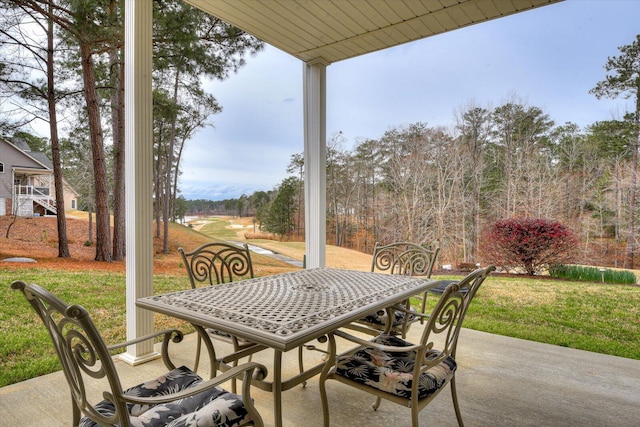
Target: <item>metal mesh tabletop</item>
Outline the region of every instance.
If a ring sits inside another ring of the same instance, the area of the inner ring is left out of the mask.
[[[204,326],[223,330],[241,337],[283,350],[291,349],[304,342],[317,337],[370,311],[380,309],[434,286],[434,281],[403,276],[324,268],[318,268],[258,278],[214,286],[143,298],[137,301],[139,306],[160,312]]]

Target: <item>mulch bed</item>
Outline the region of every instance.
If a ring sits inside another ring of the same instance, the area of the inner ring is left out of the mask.
[[[14,218],[8,216],[0,216],[0,260],[16,257],[25,257],[35,259],[38,267],[55,269],[76,270],[125,271],[125,261],[102,262],[94,261],[95,255],[95,246],[88,246],[84,244],[88,239],[88,221],[80,219],[67,218],[67,237],[71,258],[58,258],[58,247],[57,222],[55,217],[18,218],[11,227],[9,233],[9,238],[5,238],[7,230]],[[180,256],[175,247],[170,247],[170,254],[161,254],[161,241],[157,240],[154,244],[157,253],[154,263],[154,273],[183,273],[185,268],[180,266]],[[0,266],[12,269],[20,269],[32,265],[31,263],[3,262]]]

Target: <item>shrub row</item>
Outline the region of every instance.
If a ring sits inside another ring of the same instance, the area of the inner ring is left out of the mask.
[[[634,273],[630,271],[622,270],[600,269],[601,268],[569,265],[554,265],[549,270],[550,276],[555,278],[568,279],[579,281],[598,282],[616,284],[636,284],[636,277]]]

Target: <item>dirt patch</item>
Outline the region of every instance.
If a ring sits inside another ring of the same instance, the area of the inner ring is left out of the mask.
[[[14,219],[4,215],[0,220],[0,260],[15,257],[26,257],[36,259],[38,267],[45,268],[73,270],[88,270],[125,271],[125,261],[101,262],[94,261],[95,255],[95,246],[88,246],[84,244],[88,241],[88,221],[71,216],[67,218],[67,236],[71,258],[58,258],[58,243],[57,222],[55,217],[19,218],[10,229],[9,238],[5,237],[8,227]],[[154,238],[154,272],[161,273],[183,273],[184,269],[177,248],[186,241],[194,246],[206,243],[210,239],[184,226],[172,224],[170,228],[169,254],[162,253],[163,244],[161,239]],[[23,263],[6,262],[0,265],[10,269],[25,268]]]
[[[12,217],[0,217],[0,255],[2,259],[10,257],[31,257],[42,263],[58,256],[58,238],[56,217],[49,217],[19,218],[11,226],[8,239],[6,237],[7,230],[13,221]],[[84,244],[88,239],[88,222],[76,219],[67,219],[67,233],[70,250],[75,261],[92,261],[95,256],[95,247],[91,247]]]
[[[57,222],[55,217],[20,218],[11,228],[9,238],[5,238],[7,228],[13,219],[5,216],[0,217],[0,267],[15,270],[22,270],[25,266],[49,269],[125,272],[125,261],[99,262],[95,261],[95,246],[86,246],[85,243],[88,239],[88,217],[83,212],[67,214],[67,234],[71,258],[58,258],[58,245]],[[190,227],[172,223],[169,227],[169,245],[167,254],[163,254],[163,239],[154,238],[154,274],[184,275],[185,271],[182,259],[177,249],[181,246],[189,251],[205,243],[212,241],[211,237],[204,235]],[[284,262],[264,255],[254,254],[252,258],[254,266],[254,270],[257,275],[268,275],[290,271],[296,268]],[[35,259],[38,263],[1,262],[1,260],[14,257],[26,257]],[[154,236],[156,231],[154,222],[153,229]]]

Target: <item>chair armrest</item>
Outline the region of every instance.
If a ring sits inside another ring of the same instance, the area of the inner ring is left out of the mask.
[[[214,388],[231,379],[242,375],[243,386],[246,383],[248,389],[252,378],[259,380],[266,378],[267,370],[265,366],[255,362],[249,362],[238,366],[234,367],[219,375],[209,380],[200,383],[179,392],[160,396],[148,397],[144,397],[125,395],[122,397],[127,403],[155,405],[185,398],[202,392]],[[109,393],[103,393],[106,399],[114,400]]]
[[[133,344],[149,340],[164,335],[162,342],[161,355],[165,366],[170,370],[177,368],[170,359],[168,351],[169,342],[179,343],[184,339],[184,334],[180,331],[176,329],[167,329],[165,330],[159,331],[140,337],[136,339],[113,345],[106,347],[109,351],[122,348],[127,346]]]
[[[396,305],[392,307],[394,311],[399,311],[412,315],[412,316],[424,319],[427,319],[431,316],[428,314],[419,312],[419,311],[407,309],[405,306],[400,305]]]
[[[360,345],[364,347],[378,349],[385,352],[403,352],[417,350],[423,346],[419,345],[414,345],[399,347],[394,346],[390,346],[379,344],[354,336],[345,332],[341,330],[337,330],[331,333],[332,335],[338,336],[342,338]]]
[[[152,339],[162,335],[164,335],[163,341],[167,341],[171,339],[174,343],[178,343],[182,341],[184,334],[180,331],[176,329],[167,329],[162,331],[158,331],[132,340],[108,346],[106,347],[109,351],[125,347],[134,344]],[[170,336],[174,335],[173,338]]]

